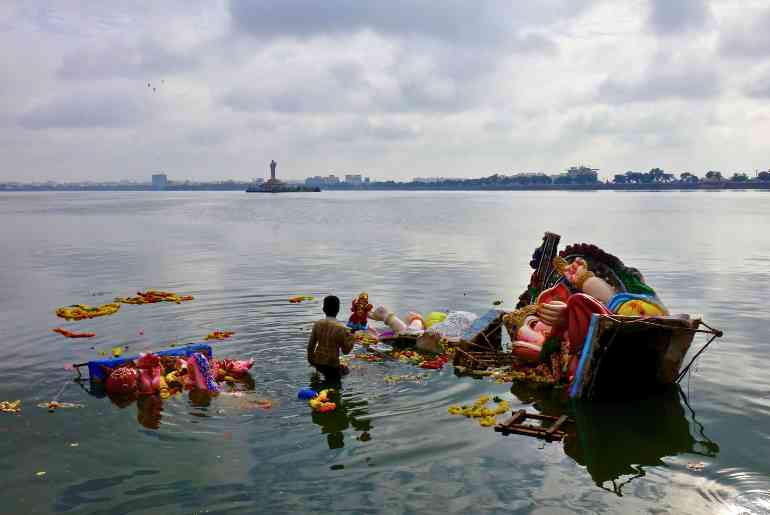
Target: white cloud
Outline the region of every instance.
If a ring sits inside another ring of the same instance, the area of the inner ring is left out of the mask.
[[[332,171],[358,170],[383,178],[408,178],[416,175],[471,176],[520,170],[554,172],[581,161],[602,169],[603,174],[655,166],[700,172],[713,168],[736,170],[767,166],[763,135],[770,131],[769,85],[770,9],[760,3],[700,0],[625,2],[554,0],[527,3],[492,0],[435,3],[424,0],[366,3],[355,0],[309,1],[174,0],[133,4],[77,0],[65,2],[5,3],[0,10],[0,110],[0,148],[5,160],[0,179],[146,178],[159,168],[180,179],[250,178],[273,157],[281,162],[282,176],[299,178]]]

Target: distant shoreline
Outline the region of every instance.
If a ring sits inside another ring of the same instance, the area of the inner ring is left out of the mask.
[[[431,184],[425,183],[374,183],[364,187],[358,187],[342,185],[322,188],[323,191],[708,191],[735,190],[770,191],[770,182],[766,181],[734,181],[704,182],[695,183],[619,184],[609,183],[581,184],[566,184],[496,185],[492,184],[478,185]],[[63,192],[86,191],[218,191],[244,191],[250,183],[205,184],[191,185],[171,185],[163,190],[155,190],[149,185],[108,186],[104,185],[85,186],[81,185],[60,185],[52,186],[20,185],[16,186],[0,185],[0,192]]]

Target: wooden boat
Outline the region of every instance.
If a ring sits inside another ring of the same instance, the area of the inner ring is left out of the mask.
[[[711,331],[698,329],[703,320],[685,315],[677,317],[657,317],[594,315],[581,353],[577,372],[569,390],[569,397],[573,399],[590,400],[610,400],[645,397],[674,383],[679,379],[682,363],[697,332],[715,334]]]
[[[588,331],[580,349],[577,369],[568,390],[569,398],[594,401],[645,397],[680,380],[694,361],[715,338],[722,336],[722,332],[710,327],[698,316],[683,315],[671,316],[626,316],[593,314]],[[558,253],[559,234],[546,233],[541,244],[534,253],[530,265],[534,270],[528,287],[520,297],[517,312],[523,317],[534,313],[539,294],[559,283],[564,283],[562,274],[554,267],[554,257],[569,262],[579,258],[587,262],[592,272],[612,286],[616,292],[632,297],[645,294],[656,300],[655,293],[644,281],[642,274],[634,268],[628,267],[618,258],[593,245],[583,243],[568,246]],[[455,355],[454,364],[475,371],[509,366],[520,371],[533,366],[501,352],[500,335],[501,319],[490,315],[488,324],[461,342]],[[684,370],[681,366],[697,333],[710,334],[711,338],[694,356]],[[510,325],[515,317],[502,317],[510,335],[514,334],[516,327]]]

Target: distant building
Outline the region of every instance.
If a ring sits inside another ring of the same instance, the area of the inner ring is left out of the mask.
[[[361,174],[349,174],[345,176],[345,182],[349,184],[356,185],[360,185],[363,183],[363,179]]]
[[[412,182],[429,183],[435,183],[444,182],[451,179],[444,177],[417,177],[412,180]]]
[[[309,177],[305,179],[305,186],[318,187],[333,185],[337,185],[340,184],[340,179],[331,173],[329,176],[325,177],[319,176]]]
[[[152,174],[152,186],[153,190],[165,190],[167,186],[168,182],[166,174]]]

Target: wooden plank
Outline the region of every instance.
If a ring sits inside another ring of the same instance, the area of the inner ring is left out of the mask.
[[[511,433],[537,437],[542,439],[543,433],[533,429],[527,427],[521,426],[514,426],[507,429],[507,432]]]
[[[525,410],[521,409],[513,413],[513,416],[509,419],[501,424],[498,424],[495,428],[496,431],[508,432],[509,428],[517,424],[520,420],[522,421],[526,418],[527,414]]]
[[[567,415],[562,415],[558,420],[545,431],[545,437],[548,441],[555,434],[568,419]]]
[[[550,415],[546,415],[534,413],[528,413],[527,416],[528,418],[536,420],[552,421],[556,421],[559,417],[554,416]]]

